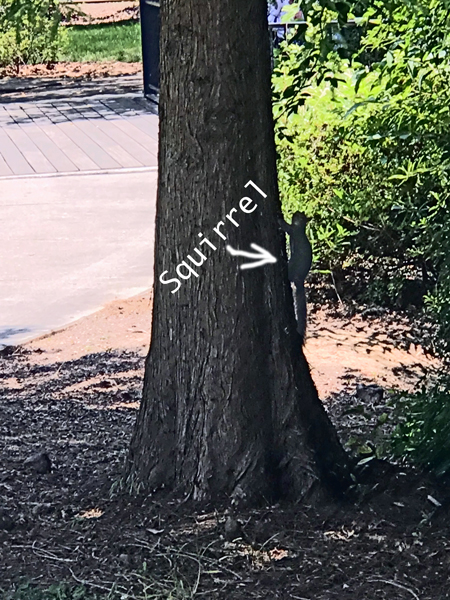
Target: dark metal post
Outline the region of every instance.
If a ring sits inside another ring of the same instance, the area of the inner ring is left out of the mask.
[[[156,0],[140,0],[141,37],[142,43],[143,72],[144,84],[144,92],[145,96],[157,101],[159,89],[159,65],[160,51],[159,47],[160,29],[160,2]]]

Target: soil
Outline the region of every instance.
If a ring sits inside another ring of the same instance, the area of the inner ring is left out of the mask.
[[[127,75],[133,75],[142,72],[142,63],[139,62],[129,63],[114,61],[104,61],[102,62],[63,62],[47,64],[26,65],[22,65],[17,69],[11,67],[0,69],[0,78],[50,78],[54,79],[61,78],[83,80],[88,80],[107,77],[115,77]]]
[[[184,598],[197,596],[212,599],[266,599],[362,600],[374,598],[436,600],[450,598],[449,488],[419,472],[380,462],[378,472],[359,487],[356,502],[325,504],[312,497],[295,506],[278,505],[240,511],[235,515],[201,506],[196,511],[181,503],[163,501],[155,497],[131,497],[119,488],[119,481],[139,403],[145,357],[150,339],[151,293],[123,301],[119,300],[65,328],[15,348],[7,347],[0,352],[0,394],[2,461],[0,468],[0,590],[13,590],[21,580],[43,588],[60,581],[101,595],[114,588],[117,598]],[[377,416],[389,410],[389,388],[412,389],[427,370],[439,369],[439,363],[411,342],[412,319],[396,313],[373,316],[349,315],[342,309],[309,306],[311,316],[306,349],[316,384],[344,442],[352,435],[378,443]],[[363,406],[366,417],[354,409]]]
[[[124,21],[132,19],[136,21],[139,17],[139,2],[135,1],[98,2],[88,2],[90,1],[77,4],[67,5],[70,9],[71,16],[67,23],[71,25],[97,24]]]

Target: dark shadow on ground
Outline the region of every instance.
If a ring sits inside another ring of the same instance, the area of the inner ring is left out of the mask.
[[[8,344],[8,339],[16,335],[23,334],[31,332],[30,328],[16,328],[6,327],[4,328],[0,327],[0,349]]]
[[[144,358],[129,352],[110,352],[91,354],[70,362],[60,362],[38,350],[33,352],[20,347],[0,358],[0,444],[3,452],[0,467],[0,590],[10,590],[23,578],[43,588],[65,580],[77,588],[81,583],[104,598],[114,585],[117,594],[107,598],[122,598],[134,588],[134,597],[175,598],[199,596],[214,600],[265,600],[304,598],[319,600],[372,600],[376,598],[443,600],[450,597],[448,586],[450,503],[445,500],[443,489],[421,473],[394,469],[389,480],[367,485],[357,505],[326,505],[311,497],[295,505],[264,506],[257,510],[237,511],[239,540],[226,533],[224,510],[212,511],[206,505],[193,508],[184,502],[169,502],[159,495],[130,497],[117,486],[128,448],[141,392]],[[38,474],[23,462],[38,452],[47,452],[52,462],[51,472]],[[441,508],[429,500],[430,496],[441,503]]]
[[[113,77],[107,77],[95,79],[88,81],[79,79],[34,77],[30,78],[11,78],[4,80],[0,80],[0,90],[1,104],[7,105],[13,103],[23,106],[39,103],[65,102],[77,100],[82,103],[93,97],[114,102],[117,110],[122,112],[132,110],[157,114],[157,105],[153,102],[146,100],[143,95],[143,85],[142,74]]]

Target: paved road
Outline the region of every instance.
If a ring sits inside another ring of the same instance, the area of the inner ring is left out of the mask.
[[[70,88],[70,97],[64,96],[64,87],[53,82],[37,87],[33,96],[20,90],[21,82],[0,84],[0,93],[4,91],[0,105],[0,344],[15,344],[63,325],[98,308],[108,301],[120,297],[124,298],[149,287],[153,277],[153,233],[155,212],[158,118],[139,90],[132,87],[133,79],[119,85],[114,81],[86,84]]]

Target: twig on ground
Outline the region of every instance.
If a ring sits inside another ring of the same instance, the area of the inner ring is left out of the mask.
[[[90,586],[91,587],[105,591],[109,593],[111,592],[111,588],[115,585],[114,583],[108,584],[112,587],[107,587],[85,580],[78,578],[70,567],[69,566],[69,570],[74,580],[82,585]]]
[[[371,578],[367,580],[370,582],[379,582],[394,586],[405,591],[409,592],[415,599],[416,600],[420,600],[419,596],[410,588],[407,587],[394,581],[384,579],[380,578]]]

